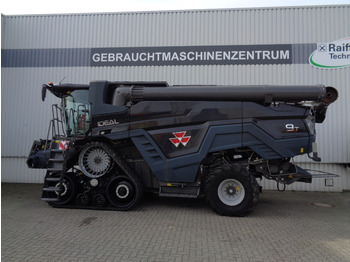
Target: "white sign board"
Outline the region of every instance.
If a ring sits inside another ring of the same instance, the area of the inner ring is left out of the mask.
[[[317,43],[317,49],[310,55],[309,59],[309,63],[313,66],[318,68],[327,69],[334,69],[339,68],[346,67],[350,66],[350,37],[341,39],[328,43]]]

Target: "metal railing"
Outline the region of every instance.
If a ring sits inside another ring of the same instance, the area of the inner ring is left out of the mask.
[[[48,147],[47,143],[53,139],[62,138],[68,137],[67,136],[64,126],[63,118],[63,114],[62,110],[57,104],[53,104],[52,107],[52,119],[50,120],[45,146],[45,151],[51,147]],[[50,137],[50,132],[51,134],[51,140]]]

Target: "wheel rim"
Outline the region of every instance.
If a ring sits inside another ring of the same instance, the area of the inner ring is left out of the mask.
[[[97,178],[102,176],[107,173],[110,168],[112,164],[111,158],[110,157],[105,150],[104,151],[101,147],[94,145],[90,145],[83,149],[80,154],[78,162],[82,172],[87,176],[91,178]]]
[[[136,191],[135,187],[131,181],[126,177],[117,177],[113,179],[112,179],[108,185],[107,188],[107,195],[108,199],[112,205],[118,208],[123,209],[127,209],[133,205],[135,201],[137,192]]]
[[[80,206],[80,205],[83,206],[87,206],[89,204],[90,200],[90,196],[86,193],[82,193],[78,194],[78,195],[76,199],[76,203]]]
[[[235,206],[241,203],[243,200],[245,196],[245,190],[242,184],[238,181],[234,179],[227,179],[223,181],[219,184],[218,191],[217,191],[219,199],[226,205],[231,206]]]
[[[116,196],[120,199],[125,199],[129,197],[130,196],[130,192],[132,188],[132,187],[129,183],[125,182],[122,182],[118,184],[116,188]]]
[[[105,199],[104,195],[100,194],[98,194],[94,196],[94,201],[95,205],[99,207],[103,207],[106,203],[106,199]]]
[[[63,197],[67,194],[68,190],[68,187],[66,181],[63,181],[61,187],[62,192],[61,193],[61,197]],[[59,188],[60,183],[58,183],[54,186],[57,188]],[[57,190],[58,191],[54,191],[58,197],[59,194],[59,191]]]
[[[62,190],[60,197],[60,200],[53,202],[53,203],[61,205],[68,203],[74,198],[76,190],[76,185],[73,179],[73,178],[68,175],[65,175],[63,179],[62,184],[61,190]],[[53,192],[49,192],[48,196],[52,198],[56,197],[59,195],[59,191],[55,191]],[[52,181],[48,186],[59,187],[59,183],[52,183]],[[59,177],[58,173],[57,175],[52,176],[54,177]]]

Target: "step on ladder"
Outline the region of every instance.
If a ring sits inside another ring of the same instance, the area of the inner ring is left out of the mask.
[[[64,157],[65,150],[59,149],[59,147],[55,140],[53,140],[51,145],[51,149],[49,153],[50,155],[47,166],[47,170],[42,191],[42,200],[48,202],[57,202],[60,200],[63,189],[63,182],[64,176],[66,172],[66,168],[65,164]]]

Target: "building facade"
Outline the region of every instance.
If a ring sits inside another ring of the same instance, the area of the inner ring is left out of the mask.
[[[338,88],[339,98],[328,110],[325,122],[317,127],[317,140],[322,163],[314,163],[305,156],[293,159],[303,167],[336,174],[340,177],[323,177],[315,179],[312,184],[296,183],[286,189],[295,190],[339,191],[350,190],[350,106],[348,102],[350,98],[350,5],[332,6],[291,7],[176,11],[142,12],[121,13],[2,16],[2,21],[1,116],[2,182],[42,183],[45,172],[40,170],[31,170],[26,167],[25,161],[33,140],[46,137],[51,114],[51,104],[59,102],[49,94],[45,103],[41,102],[41,85],[50,81],[86,84],[94,80],[127,81],[166,81],[171,85],[300,85],[323,84]],[[260,184],[267,189],[276,189],[275,182],[263,180]]]

